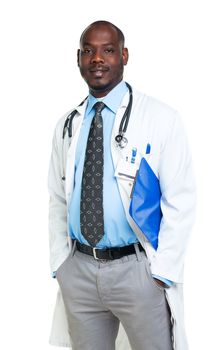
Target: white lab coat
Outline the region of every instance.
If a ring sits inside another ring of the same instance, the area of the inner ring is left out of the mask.
[[[125,95],[116,116],[111,139],[111,148],[115,173],[127,219],[145,249],[151,264],[152,273],[166,278],[175,282],[173,286],[166,290],[165,294],[171,311],[173,328],[174,350],[188,350],[184,328],[183,311],[183,268],[185,252],[194,218],[195,200],[195,187],[192,170],[190,153],[181,120],[176,111],[164,104],[133,89],[133,106],[126,136],[128,140],[127,146],[123,149],[117,148],[114,139],[117,134],[120,122],[129,100],[129,93]],[[71,245],[67,233],[67,213],[72,193],[75,174],[74,175],[75,152],[87,102],[76,108],[78,112],[73,121],[73,137],[70,144],[67,134],[64,141],[62,137],[63,127],[67,114],[58,122],[55,130],[49,174],[49,189],[50,195],[49,218],[51,272],[56,271],[69,254]],[[161,191],[161,208],[163,215],[160,226],[159,237],[159,245],[157,251],[152,247],[129,214],[130,197],[133,181],[129,178],[121,174],[135,175],[142,157],[146,159],[153,171],[159,179]],[[52,345],[70,346],[67,324],[62,296],[59,289],[54,315],[50,341]],[[116,344],[118,350],[127,350],[131,349],[124,331],[121,326]],[[137,154],[135,164],[130,163],[133,146],[137,148]],[[146,155],[146,149],[148,142],[151,146],[151,153]],[[61,179],[65,175],[65,180]]]

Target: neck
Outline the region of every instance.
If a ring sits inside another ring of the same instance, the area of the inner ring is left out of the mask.
[[[96,89],[92,87],[89,87],[89,93],[95,97],[97,98],[101,98],[105,96],[119,84],[122,80],[122,77],[119,81],[112,85],[102,87],[101,89],[97,89],[96,87]]]

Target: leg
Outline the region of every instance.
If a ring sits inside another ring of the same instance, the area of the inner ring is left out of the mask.
[[[166,299],[164,289],[161,287],[157,286],[150,273],[148,261],[144,253],[141,253],[139,260],[135,255],[128,257],[129,261],[125,262],[109,271],[110,281],[109,285],[111,286],[109,293],[110,299],[106,298],[107,305],[115,316],[120,320],[124,327],[133,350],[172,350],[170,313]]]
[[[117,336],[119,325],[119,321],[102,303],[98,294],[97,287],[97,281],[98,263],[93,264],[85,255],[76,251],[73,257],[71,255],[58,271],[57,277],[62,293],[66,309],[70,335],[73,347],[76,350],[115,350],[115,341]]]

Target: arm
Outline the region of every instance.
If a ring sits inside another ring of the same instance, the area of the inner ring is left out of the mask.
[[[180,119],[177,115],[161,153],[159,169],[159,177],[162,196],[161,197],[161,208],[163,216],[161,222],[158,240],[158,247],[152,265],[152,271],[153,275],[161,276],[171,281],[181,283],[183,280],[183,268],[185,253],[190,234],[191,228],[194,220],[195,202],[195,187],[191,162],[191,157],[183,127]]]
[[[49,234],[50,256],[50,263],[52,275],[64,261],[68,255],[69,251],[67,229],[67,210],[64,186],[62,180],[62,168],[61,149],[59,149],[59,145],[61,147],[62,138],[58,132],[57,128],[54,135],[53,140],[51,157],[49,171],[48,184],[50,197],[49,206]]]

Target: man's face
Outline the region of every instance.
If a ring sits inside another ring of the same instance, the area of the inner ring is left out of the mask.
[[[123,76],[124,65],[126,65],[128,60],[128,53],[127,49],[122,47],[122,44],[119,40],[117,32],[112,26],[106,25],[95,25],[88,28],[83,35],[80,44],[80,50],[78,50],[78,64],[82,76],[89,87],[90,93],[97,97],[103,97],[117,85],[122,80]]]

